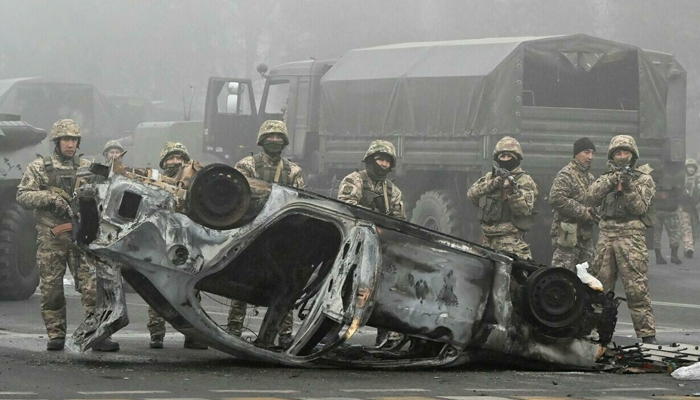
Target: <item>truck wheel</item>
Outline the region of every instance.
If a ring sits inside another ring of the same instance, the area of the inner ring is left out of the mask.
[[[429,191],[423,194],[416,203],[411,216],[410,222],[427,228],[454,236],[461,237],[463,225],[463,221],[461,217],[461,208],[452,198],[448,192],[441,190]]]
[[[36,254],[37,248],[35,223],[31,215],[17,204],[10,204],[0,208],[0,300],[24,300],[30,297],[35,291],[39,282],[39,275],[36,263]]]

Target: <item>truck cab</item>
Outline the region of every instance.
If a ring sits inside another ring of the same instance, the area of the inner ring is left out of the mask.
[[[259,151],[256,141],[258,127],[266,120],[283,120],[287,126],[290,142],[285,152],[285,156],[301,164],[308,173],[319,169],[312,160],[318,160],[320,105],[320,79],[337,61],[333,59],[320,61],[312,60],[286,63],[273,68],[266,74],[266,67],[258,68],[265,79],[265,85],[258,110],[257,108],[251,80],[247,79],[213,77],[209,79],[205,109],[204,143],[205,151],[216,153],[231,163],[235,162],[248,155]]]

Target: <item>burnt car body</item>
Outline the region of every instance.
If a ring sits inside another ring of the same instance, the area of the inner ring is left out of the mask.
[[[100,338],[112,333],[129,323],[119,274],[161,315],[180,332],[236,357],[281,365],[392,368],[455,366],[494,356],[571,368],[602,368],[599,360],[612,336],[618,307],[611,293],[594,292],[569,270],[542,267],[444,234],[305,191],[247,179],[235,169],[219,164],[202,168],[185,184],[141,176],[116,162],[100,182],[79,188],[80,217],[76,237],[98,260],[98,314],[88,317],[72,337],[71,347],[82,352]],[[197,290],[268,308],[255,343],[230,334],[210,318],[194,297]],[[403,333],[403,342],[388,349],[346,343],[363,325]],[[284,315],[294,308],[303,319],[286,349],[273,344]],[[585,338],[594,327],[601,335],[598,343]]]

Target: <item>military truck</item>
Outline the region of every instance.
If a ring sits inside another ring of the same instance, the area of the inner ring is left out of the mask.
[[[34,220],[31,212],[25,210],[17,204],[15,198],[17,187],[20,182],[27,164],[35,159],[37,153],[45,154],[48,147],[45,140],[47,132],[20,120],[19,115],[0,114],[0,300],[23,300],[29,298],[36,290],[39,280],[38,270],[36,266],[36,233]]]
[[[496,142],[506,134],[520,140],[525,154],[523,165],[539,185],[538,224],[529,234],[536,260],[548,263],[551,252],[548,234],[552,216],[547,198],[555,173],[572,158],[573,141],[584,136],[591,138],[598,148],[599,158],[594,162],[594,175],[604,171],[606,150],[611,136],[628,133],[637,139],[643,161],[670,173],[681,170],[685,155],[685,100],[686,72],[671,54],[643,50],[633,46],[579,34],[550,37],[501,38],[401,44],[353,50],[338,59],[301,61],[282,64],[270,70],[259,68],[267,79],[258,111],[255,105],[250,79],[210,78],[205,109],[204,143],[207,150],[234,160],[255,150],[255,130],[263,119],[282,119],[288,124],[290,144],[285,154],[303,165],[315,190],[330,188],[347,173],[361,166],[361,160],[370,140],[380,138],[392,141],[397,149],[399,161],[395,180],[404,192],[412,222],[468,240],[477,240],[480,233],[475,208],[466,200],[468,186],[493,167],[492,150]]]

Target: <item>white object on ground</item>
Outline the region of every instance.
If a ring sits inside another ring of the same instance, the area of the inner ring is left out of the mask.
[[[584,262],[584,263],[576,265],[577,275],[582,282],[587,285],[592,289],[598,291],[603,291],[604,289],[601,282],[596,278],[590,274],[587,270],[589,267],[588,262]]]
[[[700,380],[700,361],[689,366],[679,368],[672,372],[671,375],[674,378],[680,380]]]

